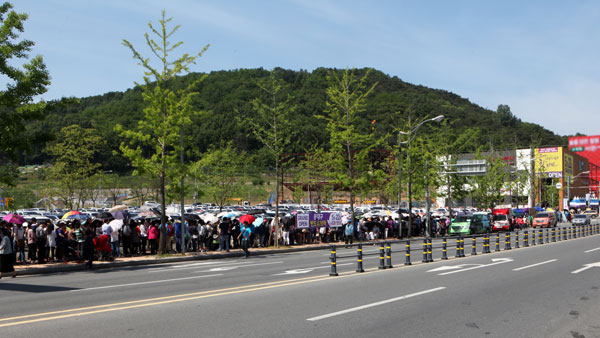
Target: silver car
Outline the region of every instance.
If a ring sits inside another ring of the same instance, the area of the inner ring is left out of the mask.
[[[590,220],[587,214],[577,214],[573,216],[572,220],[572,224],[575,225],[588,225],[590,224]]]

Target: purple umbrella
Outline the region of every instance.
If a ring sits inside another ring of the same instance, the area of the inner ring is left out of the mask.
[[[26,219],[21,216],[17,214],[9,214],[5,216],[2,219],[9,223],[17,224],[21,224],[27,221],[26,220]]]
[[[127,210],[116,210],[118,211],[114,211],[111,213],[115,219],[129,219],[129,214]]]

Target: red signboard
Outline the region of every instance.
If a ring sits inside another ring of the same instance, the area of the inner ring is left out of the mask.
[[[594,183],[590,185],[590,190],[598,192],[598,187],[597,183],[600,179],[600,172],[596,169],[600,164],[600,135],[596,135],[592,136],[585,136],[569,137],[569,149],[577,154],[587,159],[590,164],[590,171],[589,178]],[[580,168],[581,171],[585,170]]]

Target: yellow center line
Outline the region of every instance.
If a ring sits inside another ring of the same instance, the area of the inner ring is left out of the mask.
[[[359,274],[353,274],[349,272],[334,278],[327,276],[316,276],[276,282],[271,282],[238,287],[207,291],[171,296],[134,301],[110,304],[59,311],[36,314],[9,318],[0,319],[0,321],[3,321],[54,314],[65,313],[86,310],[97,309],[97,310],[60,315],[19,321],[15,321],[8,323],[0,324],[0,328],[5,327],[21,325],[58,319],[62,319],[123,310],[181,302],[248,292],[271,289],[294,285],[304,284],[327,280],[332,281],[341,278],[357,276],[363,276],[366,274],[378,272],[380,270],[374,270]]]
[[[238,289],[242,287],[259,287],[268,284],[274,285],[278,284],[319,278],[322,276],[313,276],[311,277],[306,277],[288,280],[284,280],[250,285],[246,285],[235,287],[214,290],[210,290],[191,293],[145,299],[132,301],[122,302],[100,305],[63,310],[60,310],[48,312],[26,315],[4,318],[0,318],[0,322],[42,316],[59,314],[72,312],[85,310],[89,310],[124,305],[157,301],[176,298],[193,296],[206,294],[208,293],[221,292]]]

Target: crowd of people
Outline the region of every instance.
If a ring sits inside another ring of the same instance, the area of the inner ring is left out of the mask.
[[[92,269],[94,260],[112,260],[116,257],[124,257],[143,255],[157,255],[162,232],[160,219],[116,220],[112,218],[64,221],[59,221],[56,225],[49,221],[38,223],[34,217],[29,223],[15,224],[4,221],[0,222],[0,253],[2,257],[0,268],[3,274],[14,274],[14,264],[42,264],[51,262],[84,261]],[[344,224],[340,227],[313,227],[298,229],[293,218],[280,220],[279,236],[275,236],[275,220],[265,219],[257,224],[240,223],[238,219],[225,217],[214,223],[195,220],[184,221],[172,220],[165,223],[166,251],[173,253],[182,251],[182,244],[187,252],[228,252],[233,249],[243,249],[247,257],[251,248],[269,247],[275,244],[276,237],[283,246],[344,242],[347,246],[355,241],[373,241],[392,238],[401,238],[408,235],[408,227],[404,224],[401,232],[400,223],[390,217],[381,217],[365,218]],[[416,215],[410,228],[410,235],[417,236],[424,233],[424,222]],[[445,219],[432,219],[433,233],[444,235],[447,224]]]

